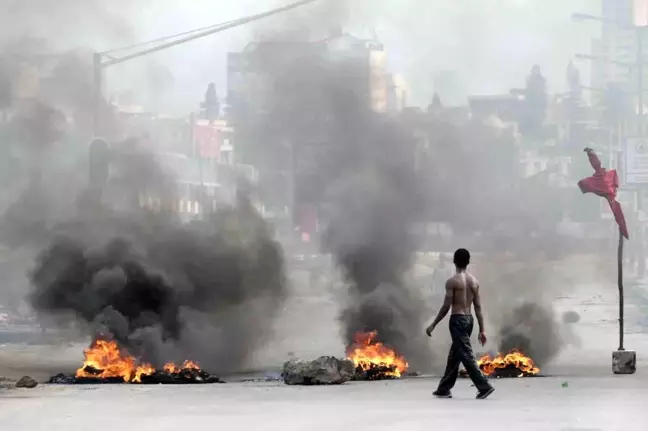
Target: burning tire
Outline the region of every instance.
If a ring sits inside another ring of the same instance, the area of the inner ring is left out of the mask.
[[[121,384],[125,383],[144,384],[191,384],[224,383],[221,379],[208,373],[200,368],[195,362],[185,361],[182,365],[178,366],[173,363],[167,363],[162,370],[157,370],[149,363],[140,363],[133,357],[124,353],[115,341],[96,340],[89,349],[85,349],[85,358],[83,366],[77,370],[74,376],[59,374],[50,378],[49,383],[58,384]]]
[[[487,354],[480,357],[477,363],[482,373],[488,377],[497,378],[530,377],[539,375],[540,369],[536,366],[534,361],[517,349],[513,349],[508,353],[504,355],[500,354],[494,357]],[[460,373],[460,377],[468,377],[467,372],[462,369]]]

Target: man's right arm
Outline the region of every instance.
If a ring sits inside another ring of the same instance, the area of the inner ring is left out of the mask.
[[[431,337],[431,333],[438,324],[448,313],[451,309],[454,297],[454,290],[453,283],[450,278],[446,283],[445,287],[446,291],[443,304],[438,313],[435,319],[431,325],[426,329],[426,334]]]

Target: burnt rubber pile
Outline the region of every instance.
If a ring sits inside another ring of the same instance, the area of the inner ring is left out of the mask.
[[[74,375],[59,374],[50,378],[49,383],[56,384],[121,384],[125,383],[138,384],[200,384],[225,383],[219,378],[201,369],[196,362],[185,361],[179,366],[173,363],[166,363],[162,369],[157,369],[147,363],[140,363],[133,357],[124,353],[114,341],[102,340],[96,340],[89,349],[85,349],[85,358],[83,366],[77,370]]]

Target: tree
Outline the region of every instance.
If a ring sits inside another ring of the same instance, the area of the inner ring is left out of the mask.
[[[220,102],[217,95],[214,83],[209,83],[205,95],[205,100],[201,103],[202,113],[202,117],[207,120],[211,123],[217,119],[220,113]]]
[[[522,116],[522,120],[520,125],[522,133],[528,136],[541,134],[540,133],[545,120],[547,104],[546,80],[542,74],[539,65],[534,65],[527,79],[526,86],[524,90],[524,98],[525,98]]]
[[[576,121],[580,119],[581,110],[583,102],[582,97],[583,88],[581,78],[580,72],[574,65],[573,61],[570,61],[568,65],[566,74],[568,91],[564,100],[565,113],[569,121]]]
[[[436,114],[443,108],[442,102],[438,93],[434,92],[432,103],[428,106],[428,112]]]
[[[569,96],[573,99],[577,101],[582,101],[582,93],[583,89],[580,72],[574,65],[573,61],[570,61],[567,68],[567,85],[568,83]]]

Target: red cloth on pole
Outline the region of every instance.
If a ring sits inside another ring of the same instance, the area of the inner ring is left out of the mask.
[[[582,193],[593,193],[604,198],[608,201],[616,222],[618,225],[621,233],[626,239],[630,239],[624,215],[620,203],[616,201],[617,190],[619,186],[617,171],[613,169],[607,170],[601,166],[601,162],[593,150],[586,150],[588,155],[589,161],[595,172],[593,176],[580,180],[578,185]]]

